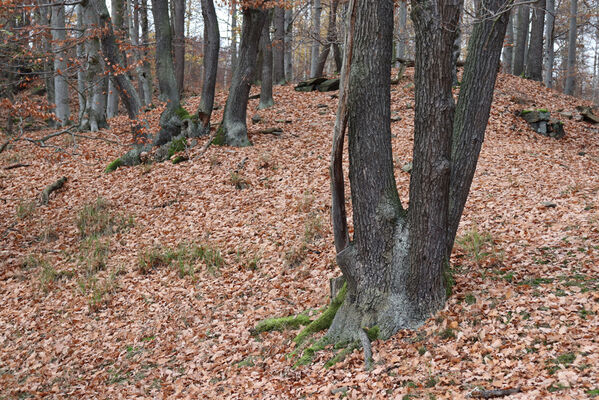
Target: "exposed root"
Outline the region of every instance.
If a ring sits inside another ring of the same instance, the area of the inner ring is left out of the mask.
[[[359,332],[360,341],[364,352],[365,362],[365,369],[368,371],[372,369],[373,360],[372,357],[372,352],[371,343],[366,331],[360,328]]]

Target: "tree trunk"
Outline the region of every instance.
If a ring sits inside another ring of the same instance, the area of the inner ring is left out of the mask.
[[[272,90],[273,84],[273,57],[272,44],[270,36],[270,28],[272,17],[272,12],[267,12],[266,22],[263,25],[260,41],[263,57],[263,62],[261,74],[262,77],[261,82],[261,86],[260,99],[258,109],[263,109],[268,108],[274,105]]]
[[[123,103],[126,109],[130,119],[135,119],[139,112],[141,105],[139,97],[136,90],[128,76],[122,73],[116,73],[114,66],[122,65],[122,55],[117,45],[110,16],[104,0],[90,0],[83,8],[93,7],[98,19],[98,26],[100,29],[100,40],[104,59],[106,60],[106,71],[112,75],[112,79]]]
[[[516,42],[514,54],[514,64],[512,70],[514,75],[519,76],[524,73],[524,67],[526,47],[528,34],[529,16],[529,5],[520,5],[517,16],[516,37]]]
[[[553,84],[553,75],[554,53],[554,23],[555,19],[554,15],[555,9],[555,4],[554,0],[546,0],[546,7],[545,32],[546,43],[545,56],[545,72],[544,83],[546,87],[551,88]]]
[[[260,36],[266,17],[266,12],[261,9],[245,8],[242,12],[243,16],[240,49],[237,65],[234,71],[221,125],[214,140],[215,144],[223,144],[234,146],[246,146],[250,145],[247,133],[247,124],[246,120],[247,110],[247,105],[251,83],[254,74]]]
[[[148,13],[147,0],[141,0],[141,35],[143,48],[142,53],[143,60],[142,65],[142,72],[143,102],[145,106],[152,104],[153,87],[152,72],[149,60],[148,48],[149,38]]]
[[[46,89],[46,97],[49,105],[55,104],[54,74],[53,59],[51,62],[49,58],[52,51],[51,42],[46,34],[41,35],[41,49],[43,53],[47,55],[44,59],[43,64],[44,71],[43,76]],[[36,19],[39,24],[45,26],[50,26],[51,8],[42,6],[46,1],[39,0],[38,2],[39,6],[36,12]]]
[[[124,19],[124,0],[111,0],[112,15],[111,16],[115,39],[122,40],[123,38],[123,34],[122,30]],[[118,115],[119,99],[119,92],[117,88],[118,85],[115,81],[115,77],[111,75],[110,78],[108,91],[107,116],[108,118],[112,118]],[[124,65],[124,61],[125,59],[123,53],[119,57],[122,62],[118,64],[121,69]],[[117,44],[116,52],[122,53]]]
[[[319,51],[321,13],[322,9],[321,4],[321,0],[312,0],[312,42],[310,56],[310,77],[312,78],[316,77]]]
[[[292,43],[293,37],[293,12],[292,8],[290,8],[285,10],[285,26],[284,49],[284,54],[285,80],[289,82],[293,80],[293,53],[292,49],[293,45]]]
[[[452,86],[457,86],[459,82],[458,79],[458,71],[457,67],[458,61],[461,53],[462,37],[461,18],[461,14],[460,17],[457,28],[457,33],[456,37],[454,41],[452,52]]]
[[[199,135],[203,135],[209,133],[210,127],[210,121],[213,108],[218,66],[218,60],[220,44],[220,36],[217,18],[213,0],[203,0],[201,1],[204,24],[204,38],[203,83],[201,100],[198,112]]]
[[[433,313],[442,307],[445,301],[443,269],[447,261],[447,246],[454,241],[449,229],[462,214],[452,217],[451,210],[462,203],[463,192],[455,200],[449,195],[464,186],[466,196],[472,179],[469,173],[463,173],[460,168],[476,166],[478,152],[469,150],[472,143],[476,145],[487,124],[495,79],[508,19],[505,13],[497,17],[497,12],[506,8],[505,0],[483,0],[470,40],[458,105],[455,109],[451,89],[452,48],[455,38],[458,21],[461,7],[460,2],[413,1],[412,14],[416,33],[415,112],[414,163],[410,185],[410,206],[407,211],[402,208],[395,185],[391,148],[389,79],[391,62],[391,38],[393,26],[392,3],[357,0],[356,5],[350,5],[351,20],[349,28],[356,32],[349,77],[348,109],[350,178],[354,221],[354,237],[350,245],[338,252],[337,260],[348,285],[344,302],[337,312],[327,335],[332,341],[359,340],[363,328],[377,326],[380,338],[387,338],[400,329],[417,327]],[[336,243],[339,226],[334,224]]]
[[[567,74],[564,93],[568,95],[573,95],[574,91],[576,70],[576,62],[577,20],[577,0],[571,0],[570,7],[569,27],[568,42]]]
[[[396,46],[396,58],[406,58],[406,51],[408,39],[407,34],[407,1],[401,1],[399,6],[398,25],[398,38]],[[399,68],[399,62],[397,66]]]
[[[273,53],[273,83],[279,85],[285,83],[284,68],[284,56],[285,48],[284,44],[285,30],[285,10],[280,7],[274,8],[273,23],[274,32],[273,35],[272,49]]]
[[[505,73],[512,74],[513,52],[514,37],[513,16],[513,12],[509,18],[508,23],[505,42],[506,42],[503,52],[503,70]]]
[[[331,0],[331,6],[329,12],[329,18],[327,32],[327,36],[326,41],[318,58],[316,73],[313,75],[318,77],[324,75],[324,69],[331,47],[337,43],[336,17],[338,4],[338,0]]]
[[[231,47],[231,71],[235,70],[237,63],[237,5],[235,0],[232,0],[231,5],[232,11],[231,34],[232,32]]]
[[[139,18],[139,5],[137,0],[127,0],[127,11],[128,9],[127,18],[129,34],[130,41],[131,39],[133,64],[135,65],[135,75],[137,79],[138,90],[138,94],[145,106],[144,87],[144,82],[143,69],[141,63],[141,55],[139,47],[139,27],[140,23]]]
[[[545,0],[538,0],[533,7],[531,31],[528,50],[526,68],[526,77],[532,80],[538,81],[542,81],[543,51],[543,35],[545,11]]]
[[[56,106],[55,113],[57,120],[62,127],[69,124],[70,113],[68,83],[68,76],[67,55],[65,51],[66,30],[65,27],[65,12],[63,4],[52,5],[52,15],[51,20],[54,61],[54,78],[55,98]]]
[[[84,49],[84,43],[83,39],[84,33],[84,27],[85,25],[83,15],[83,7],[79,4],[75,7],[76,11],[76,18],[77,23],[76,26],[78,30],[75,35],[77,39],[76,52],[77,58],[80,64],[77,71],[77,85],[79,109],[78,116],[78,121],[80,125],[85,113],[86,105],[86,98],[91,94],[86,91],[85,66],[83,62],[85,52]]]
[[[177,86],[180,94],[182,94],[184,89],[185,54],[185,36],[184,32],[185,28],[185,0],[171,0],[174,4],[174,13],[173,17],[174,27],[174,38],[173,42],[174,52],[175,73]]]

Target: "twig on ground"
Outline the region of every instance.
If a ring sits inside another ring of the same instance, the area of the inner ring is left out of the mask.
[[[53,192],[61,188],[67,180],[67,178],[66,177],[62,177],[55,182],[47,186],[42,192],[40,196],[40,204],[45,205],[47,204],[49,199],[49,195]]]
[[[27,167],[31,166],[31,164],[17,163],[4,167],[5,170],[9,170],[18,168],[23,167]]]
[[[203,146],[198,155],[198,156],[202,156],[207,150],[212,143],[215,138],[218,131],[218,129],[215,129],[204,146]]]
[[[521,387],[516,387],[518,388],[506,389],[480,390],[476,391],[471,394],[471,397],[487,399],[492,398],[502,397],[521,392]]]

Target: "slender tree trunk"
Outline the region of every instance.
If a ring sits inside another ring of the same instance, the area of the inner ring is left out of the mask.
[[[175,70],[176,80],[180,94],[182,94],[184,89],[185,56],[185,0],[171,0],[174,4],[174,14],[173,18],[174,26],[174,41],[173,39],[174,54]]]
[[[285,76],[285,80],[289,82],[293,80],[293,43],[292,45],[293,37],[293,12],[292,8],[290,8],[285,10],[285,35],[284,40]]]
[[[284,44],[285,30],[285,10],[279,6],[274,9],[273,22],[274,31],[272,44],[273,58],[273,82],[278,85],[285,83],[284,68],[284,56],[285,48]]]
[[[319,56],[315,76],[324,76],[324,68],[331,48],[337,41],[336,18],[337,9],[338,5],[338,0],[331,0],[331,6],[329,12],[329,18],[327,32],[327,36],[326,41]]]
[[[321,4],[321,0],[312,0],[312,43],[310,55],[310,77],[316,77],[317,71],[318,58],[320,45],[320,31],[321,13],[322,9]]]
[[[260,44],[262,49],[263,59],[261,86],[260,99],[258,109],[263,109],[268,108],[274,105],[272,90],[273,84],[273,57],[272,44],[270,36],[270,29],[272,12],[268,12],[265,23],[264,23],[260,40]]]
[[[103,56],[106,61],[106,71],[112,75],[112,79],[123,103],[126,109],[130,119],[136,119],[141,106],[141,102],[133,84],[127,75],[116,71],[114,66],[122,65],[122,55],[117,45],[112,23],[106,4],[104,0],[90,0],[84,7],[93,7],[98,19],[98,26],[100,30],[100,38]]]
[[[55,100],[54,96],[55,92],[54,83],[54,73],[53,60],[50,59],[52,53],[51,40],[51,33],[44,31],[41,37],[41,46],[42,52],[46,55],[43,61],[43,76],[46,89],[46,97],[49,105],[55,104]],[[40,5],[36,11],[36,19],[38,23],[43,26],[50,26],[51,8],[42,6],[45,2],[45,0],[38,0],[38,4]]]
[[[76,11],[77,23],[76,25],[78,30],[76,34],[78,41],[76,47],[76,53],[79,64],[77,72],[77,86],[79,107],[78,118],[78,123],[81,124],[82,119],[83,119],[86,107],[86,98],[91,94],[87,92],[85,65],[84,61],[85,55],[84,44],[83,40],[85,23],[84,24],[83,9],[80,4],[75,7]]]
[[[407,35],[407,1],[401,1],[399,6],[398,25],[398,38],[396,46],[396,58],[405,58],[408,38]],[[399,65],[396,66],[399,67]]]
[[[214,103],[214,98],[217,75],[220,41],[220,36],[218,22],[213,0],[201,0],[202,12],[204,23],[204,38],[203,83],[201,100],[200,105],[198,110],[199,134],[203,135],[208,133],[210,129],[210,121]]]
[[[462,212],[453,216],[452,212],[467,196],[472,176],[461,171],[462,167],[474,171],[478,157],[479,143],[486,127],[508,16],[497,12],[506,8],[505,0],[482,0],[468,46],[468,54],[457,109],[451,93],[451,59],[461,5],[457,2],[418,0],[413,2],[412,13],[416,34],[416,92],[414,152],[414,164],[410,185],[410,207],[406,212],[400,204],[393,175],[389,120],[389,84],[392,28],[392,3],[358,0],[355,7],[350,6],[351,17],[350,28],[357,32],[351,60],[348,106],[350,177],[354,224],[354,237],[350,245],[338,252],[337,260],[347,283],[347,293],[326,336],[335,341],[361,339],[363,327],[378,326],[380,338],[387,338],[399,329],[416,327],[445,303],[443,269],[447,261],[447,248],[454,239],[449,228],[458,223]],[[461,187],[466,192],[455,198],[450,196]],[[334,226],[337,244],[338,226]],[[368,29],[376,24],[378,29]]]
[[[458,79],[458,65],[457,67],[459,57],[461,53],[462,37],[461,19],[461,15],[458,23],[457,32],[452,51],[452,85],[457,86],[459,82]]]
[[[139,27],[140,23],[139,18],[139,5],[137,0],[126,0],[127,11],[127,21],[129,36],[131,42],[133,63],[135,66],[135,75],[138,87],[138,94],[141,100],[144,100],[143,86],[144,84],[143,69],[140,62],[141,58],[139,47]]]
[[[503,70],[505,73],[512,74],[513,52],[514,37],[513,16],[513,12],[509,18],[508,23],[505,42],[506,42],[505,46],[503,50]]]
[[[543,51],[543,35],[545,11],[545,0],[538,0],[533,7],[531,31],[528,50],[526,68],[526,74],[527,78],[537,81],[542,81]]]
[[[65,12],[63,3],[52,6],[52,15],[51,19],[53,47],[54,61],[54,81],[56,108],[55,113],[57,120],[62,127],[69,124],[70,113],[68,83],[68,74],[67,55],[65,51],[66,30],[65,27]]]
[[[546,87],[551,88],[553,84],[554,45],[554,23],[555,19],[554,15],[555,9],[555,4],[554,0],[547,0],[546,3],[545,36],[546,40],[545,57],[545,70],[544,83]]]
[[[143,48],[142,53],[143,60],[142,65],[142,73],[143,101],[146,106],[152,104],[153,87],[151,66],[149,60],[148,48],[149,38],[148,13],[147,0],[141,0],[141,35]]]
[[[232,0],[231,4],[232,12],[231,32],[232,36],[231,43],[231,69],[233,72],[236,67],[237,63],[237,7],[236,0]]]
[[[124,23],[124,0],[111,0],[112,15],[112,24],[114,31],[115,38],[122,40],[124,35],[122,30]],[[117,87],[114,76],[110,76],[109,86],[108,90],[107,117],[112,118],[118,115],[119,101],[119,92],[116,87]],[[121,62],[120,67],[124,67],[125,59],[124,54],[121,54]],[[118,46],[117,44],[117,52],[122,53]]]
[[[222,121],[215,138],[215,144],[224,144],[234,146],[246,146],[250,145],[247,133],[247,105],[250,88],[255,68],[260,36],[266,17],[266,12],[261,9],[246,8],[242,10],[243,18],[239,57],[232,79]]]
[[[516,32],[516,42],[514,54],[514,64],[512,70],[514,75],[521,76],[524,72],[524,67],[526,47],[528,34],[529,16],[529,5],[520,5],[518,9]]]
[[[575,86],[576,64],[577,19],[577,0],[571,0],[570,5],[569,30],[568,39],[568,48],[567,71],[564,93],[568,95],[573,95]]]

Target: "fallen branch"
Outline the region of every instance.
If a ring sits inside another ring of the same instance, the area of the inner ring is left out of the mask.
[[[471,396],[477,398],[482,398],[486,399],[493,398],[502,397],[521,392],[521,387],[516,387],[518,388],[506,389],[483,390],[479,390],[472,393]]]
[[[283,132],[284,131],[280,128],[276,128],[269,128],[258,131],[263,134],[271,134],[276,136],[280,136]]]
[[[67,180],[67,178],[66,177],[62,177],[55,182],[47,186],[46,187],[42,192],[40,196],[40,203],[41,205],[45,205],[47,204],[49,199],[49,195],[53,192],[61,188]]]
[[[18,163],[14,164],[4,167],[5,170],[9,170],[18,168],[23,167],[28,167],[32,165],[30,164],[29,164]]]
[[[212,143],[216,136],[218,131],[218,129],[215,129],[204,146],[203,146],[198,155],[198,156],[202,156],[207,150]]]
[[[3,143],[0,147],[0,153],[2,153],[8,146],[10,142],[10,141],[7,140],[7,141]]]

